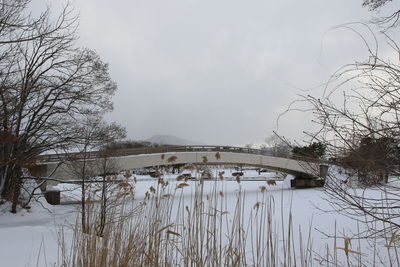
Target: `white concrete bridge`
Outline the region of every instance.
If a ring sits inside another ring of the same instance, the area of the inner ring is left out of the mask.
[[[53,179],[64,180],[79,179],[79,174],[82,167],[83,159],[86,159],[86,167],[88,171],[92,176],[101,174],[101,164],[105,157],[112,168],[117,171],[130,169],[181,164],[218,165],[230,165],[253,166],[275,170],[302,177],[313,178],[323,177],[326,175],[327,165],[317,160],[309,158],[295,156],[290,154],[279,154],[264,150],[237,147],[223,146],[163,146],[161,147],[153,147],[134,149],[127,149],[110,151],[106,153],[98,152],[89,152],[85,154],[79,153],[72,153],[57,155],[43,155],[38,159],[37,166],[32,172],[38,176],[45,177],[51,176]]]

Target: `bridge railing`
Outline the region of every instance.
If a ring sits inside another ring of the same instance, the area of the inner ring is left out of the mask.
[[[288,153],[280,153],[266,149],[256,149],[243,147],[225,146],[190,145],[192,146],[166,146],[152,147],[134,148],[113,150],[101,151],[92,151],[84,153],[77,152],[56,154],[41,155],[36,159],[41,162],[53,162],[75,160],[86,158],[87,159],[92,159],[106,156],[109,157],[120,157],[136,155],[178,152],[228,152],[252,154],[256,154],[275,157],[292,159],[310,162],[321,162],[321,160],[313,158],[295,155]]]

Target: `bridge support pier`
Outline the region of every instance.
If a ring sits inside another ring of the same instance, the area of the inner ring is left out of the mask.
[[[306,188],[323,187],[325,183],[325,178],[327,177],[328,173],[329,166],[324,164],[320,164],[322,165],[319,165],[319,177],[317,177],[309,175],[299,174],[295,176],[295,179],[291,180],[291,187],[294,188]]]
[[[294,188],[308,188],[323,187],[325,182],[324,180],[320,179],[305,178],[301,177],[296,177],[295,179],[291,180],[291,187]]]
[[[300,173],[295,176],[295,179],[291,180],[291,187],[294,188],[308,188],[323,187],[325,183],[325,178],[327,177],[328,173],[329,166],[327,165],[323,164],[319,165],[319,177],[303,174]]]
[[[49,204],[54,205],[60,205],[60,191],[58,190],[52,190],[50,191],[46,191],[45,194],[45,198]]]
[[[328,172],[329,166],[324,164],[321,164],[320,167],[320,171],[319,169],[320,174],[319,177],[324,178],[326,178],[328,174]]]

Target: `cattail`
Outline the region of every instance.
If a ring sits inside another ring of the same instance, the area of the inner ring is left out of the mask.
[[[181,183],[177,185],[176,189],[184,188],[185,187],[190,185],[186,183]]]
[[[236,182],[239,183],[240,183],[240,176],[238,174],[236,177]]]
[[[172,163],[176,161],[177,159],[177,157],[175,156],[171,156],[167,159],[168,163]]]
[[[179,233],[169,230],[168,229],[166,233],[169,235],[181,236]]]
[[[261,206],[261,202],[256,202],[256,203],[253,207],[253,209],[257,209],[258,211],[260,204]]]
[[[188,170],[192,170],[195,168],[191,165],[187,165],[183,167],[185,168],[183,169]]]

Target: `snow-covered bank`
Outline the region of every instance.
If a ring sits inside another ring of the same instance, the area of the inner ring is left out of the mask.
[[[335,235],[335,226],[337,237],[353,237],[353,234],[363,230],[362,225],[358,225],[353,221],[336,213],[323,212],[331,208],[322,189],[309,189],[293,190],[289,188],[289,180],[277,181],[275,185],[269,185],[264,181],[237,181],[236,180],[221,180],[203,181],[203,191],[207,200],[207,195],[212,195],[213,190],[217,192],[223,192],[223,208],[227,212],[228,222],[233,215],[237,202],[237,195],[240,191],[244,196],[244,218],[248,219],[256,210],[256,206],[264,199],[272,199],[273,221],[280,227],[275,230],[281,234],[282,228],[287,229],[290,211],[292,214],[294,237],[295,242],[299,241],[299,229],[301,229],[303,240],[307,239],[309,229],[312,229],[312,247],[315,253],[325,256],[327,249],[327,244],[332,251],[335,242],[324,235]],[[7,212],[7,208],[2,205],[2,212],[0,216],[0,255],[2,266],[50,266],[57,261],[59,255],[58,246],[60,230],[64,228],[67,244],[71,238],[72,234],[71,226],[75,224],[76,219],[79,214],[79,206],[69,205],[51,206],[43,202],[34,204],[29,211],[23,211],[15,215]],[[193,198],[200,181],[187,180],[184,187],[180,187],[181,181],[176,181],[176,175],[171,174],[164,177],[169,184],[166,190],[175,196],[176,202],[183,201],[184,205],[189,205],[193,202]],[[150,179],[144,176],[130,179],[135,191],[135,201],[131,201],[129,205],[134,205],[145,198],[151,187],[157,189],[158,184],[156,179]],[[367,261],[373,254],[372,249],[366,241],[359,242],[352,241],[352,250],[361,252]],[[80,187],[76,185],[61,185],[57,188],[68,190],[62,193],[70,193],[72,197],[79,199],[79,188],[68,188],[68,186]],[[344,262],[346,257],[344,250],[337,250],[338,256]],[[376,251],[384,257],[384,244],[380,244]],[[337,247],[345,247],[343,238],[337,238]]]
[[[8,205],[0,205],[0,266],[52,266],[49,264],[57,262],[58,248],[58,233],[62,226],[67,226],[73,224],[78,214],[75,206],[50,206],[42,197],[38,202],[32,201],[30,210],[21,210],[16,214],[10,213]]]

